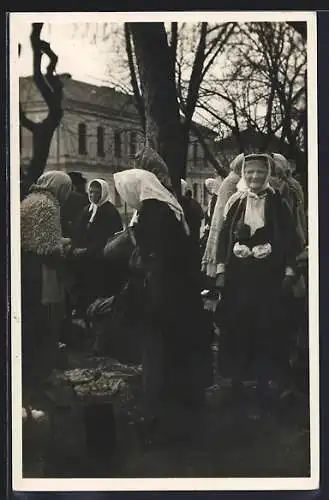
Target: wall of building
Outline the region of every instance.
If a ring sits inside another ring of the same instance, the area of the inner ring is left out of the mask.
[[[64,114],[60,125],[55,132],[52,140],[46,170],[57,169],[68,171],[80,171],[88,180],[99,177],[104,179],[110,184],[112,201],[119,205],[119,200],[115,193],[113,179],[113,173],[119,170],[133,167],[133,157],[143,142],[143,137],[140,130],[138,115],[133,118],[131,114],[116,114],[109,109],[101,110],[95,106],[80,104],[66,99],[64,103]],[[208,177],[214,177],[216,174],[213,168],[206,162],[202,146],[192,135],[188,151],[187,181],[189,187],[197,200],[205,208],[208,202],[208,197],[204,190],[204,180]],[[32,134],[22,127],[20,148],[22,165],[26,165],[31,157],[32,147]],[[27,116],[34,121],[41,121],[47,114],[44,110],[44,105],[39,102],[27,102],[24,107],[28,109]],[[79,150],[79,124],[84,124],[86,128],[86,150],[83,155]],[[104,135],[104,154],[99,156],[97,148],[97,127],[102,127]],[[121,156],[116,155],[115,146],[115,137],[118,133],[121,139]],[[132,148],[132,134],[136,134],[136,146]]]

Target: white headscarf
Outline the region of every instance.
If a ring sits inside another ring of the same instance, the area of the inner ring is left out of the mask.
[[[188,188],[187,182],[183,179],[181,179],[181,192],[182,196],[185,196]]]
[[[225,219],[229,210],[236,200],[240,199],[247,198],[244,220],[244,223],[250,227],[251,235],[255,233],[257,229],[264,227],[265,221],[265,206],[266,190],[271,190],[273,193],[273,188],[270,186],[269,181],[271,174],[272,163],[269,155],[261,154],[247,155],[244,159],[241,172],[241,178],[237,186],[238,190],[237,193],[233,194],[227,203],[224,212]],[[267,174],[263,186],[259,195],[253,192],[248,188],[245,176],[245,170],[247,159],[253,159],[258,160],[265,160],[265,164],[267,168]]]
[[[222,181],[223,180],[219,177],[215,178],[208,178],[205,180],[205,184],[207,191],[211,194],[218,194],[218,191],[220,187]]]
[[[266,179],[264,183],[263,190],[267,189],[271,189],[269,182],[271,176],[271,172],[273,163],[273,161],[268,154],[251,154],[245,156],[243,160],[241,171],[241,178],[237,185],[237,191],[249,191],[245,178],[245,169],[246,163],[248,159],[263,160],[267,165],[268,171]]]
[[[174,195],[165,188],[154,174],[148,171],[140,169],[131,169],[120,172],[114,174],[114,180],[116,188],[121,198],[132,208],[136,210],[139,210],[143,201],[150,199],[154,199],[166,203],[174,213],[176,217],[183,225],[186,233],[190,234],[189,228],[186,222],[183,210]]]
[[[109,201],[110,193],[110,188],[108,184],[105,180],[101,179],[94,179],[89,182],[88,187],[88,195],[90,203],[89,210],[90,213],[91,211],[91,216],[89,222],[92,223],[96,215],[98,208],[108,201]],[[96,203],[92,202],[91,198],[90,197],[89,190],[91,186],[94,182],[100,185],[101,189],[101,195],[100,200]]]

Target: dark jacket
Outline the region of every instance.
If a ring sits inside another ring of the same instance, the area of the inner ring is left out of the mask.
[[[201,223],[204,217],[204,214],[202,208],[198,202],[194,199],[186,196],[181,196],[181,203],[185,216],[188,225],[190,229],[191,235],[191,239],[195,244],[199,245],[200,241],[200,231]]]
[[[87,248],[89,255],[95,257],[102,257],[102,253],[108,239],[116,233],[123,229],[121,218],[119,212],[112,203],[108,201],[98,208],[94,219],[92,223],[89,222],[92,213],[89,210],[89,205],[85,207],[75,226],[73,233],[73,245],[76,247]]]
[[[294,269],[296,257],[301,250],[292,213],[287,205],[278,192],[273,193],[268,193],[265,202],[265,228],[268,233],[269,239],[273,249],[273,253],[276,258],[278,268],[283,270],[285,266],[290,266]],[[224,263],[229,265],[233,254],[233,246],[237,242],[248,244],[248,236],[247,231],[248,227],[243,225],[243,221],[246,205],[246,198],[235,201],[229,210],[220,234],[217,255],[217,262]],[[262,242],[255,241],[255,244],[261,244]],[[254,239],[258,237],[255,232]]]
[[[71,191],[70,195],[61,212],[61,218],[63,234],[68,237],[72,237],[72,230],[78,219],[82,214],[84,209],[89,203],[88,197],[87,193],[83,194],[75,191]]]

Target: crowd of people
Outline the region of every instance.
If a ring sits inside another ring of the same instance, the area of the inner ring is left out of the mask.
[[[200,423],[205,405],[206,388],[214,384],[212,346],[215,331],[219,330],[218,373],[232,379],[232,393],[236,399],[242,394],[243,380],[257,379],[260,403],[268,409],[274,394],[280,394],[292,384],[291,356],[302,335],[307,346],[307,219],[303,190],[292,174],[289,162],[280,154],[240,154],[232,161],[227,178],[206,179],[205,186],[210,196],[206,213],[191,195],[186,182],[182,179],[180,196],[173,192],[167,165],[157,152],[147,146],[136,156],[136,167],[113,174],[115,187],[122,200],[133,212],[130,224],[123,224],[119,212],[110,200],[110,187],[104,179],[94,179],[87,185],[82,175],[76,172],[46,171],[30,188],[21,203],[22,305],[22,366],[23,406],[37,405],[40,392],[49,384],[65,322],[74,315],[87,319],[87,309],[100,298],[115,298],[108,303],[114,308],[124,302],[125,312],[133,317],[142,354],[143,380],[145,403],[145,424],[149,430],[165,437],[187,434]],[[307,392],[306,366],[300,387]],[[111,326],[105,334],[111,338]]]

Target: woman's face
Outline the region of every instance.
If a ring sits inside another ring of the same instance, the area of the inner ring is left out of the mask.
[[[256,193],[262,190],[264,186],[268,173],[267,167],[262,161],[256,160],[251,160],[246,163],[244,171],[246,181],[248,188],[252,191]]]
[[[97,183],[92,183],[89,188],[89,194],[91,202],[96,204],[100,201],[102,192],[101,186]]]

